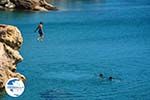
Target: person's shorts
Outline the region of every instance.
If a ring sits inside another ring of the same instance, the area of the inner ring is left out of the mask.
[[[39,31],[40,38],[42,35],[43,37],[43,32],[41,31]]]

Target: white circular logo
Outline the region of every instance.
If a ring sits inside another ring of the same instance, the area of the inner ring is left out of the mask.
[[[17,78],[12,78],[8,80],[5,85],[5,89],[8,95],[12,96],[13,97],[17,97],[21,95],[24,91],[25,86],[24,88],[24,83],[20,80]]]

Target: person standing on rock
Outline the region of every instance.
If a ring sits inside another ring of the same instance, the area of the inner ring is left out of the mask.
[[[41,21],[35,31],[35,33],[38,29],[39,37],[37,39],[41,41],[43,40],[44,36],[43,27],[43,23]]]

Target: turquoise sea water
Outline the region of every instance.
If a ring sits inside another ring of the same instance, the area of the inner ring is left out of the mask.
[[[13,98],[7,95],[1,96],[0,99],[5,100],[121,100],[150,100],[150,35],[150,0],[70,0],[56,1],[56,0],[51,3],[57,5],[60,9],[59,11],[41,12],[16,11],[12,12],[0,11],[0,23],[16,25],[21,31],[24,38],[24,42],[20,51],[24,59],[18,66],[17,70],[26,76],[25,91],[19,98]],[[40,20],[44,22],[44,26],[45,38],[43,42],[40,42],[36,40],[38,34],[33,32]],[[103,81],[99,77],[99,73],[103,73],[105,78]],[[110,76],[115,78],[112,82],[106,79]]]

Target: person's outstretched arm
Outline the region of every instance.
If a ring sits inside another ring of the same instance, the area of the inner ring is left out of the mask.
[[[36,32],[39,28],[39,26],[38,26],[34,32]]]

